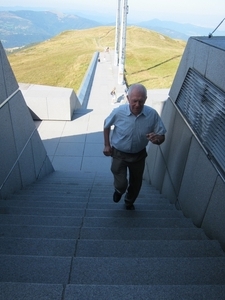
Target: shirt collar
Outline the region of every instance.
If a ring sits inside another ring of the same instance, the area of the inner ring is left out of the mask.
[[[127,104],[126,111],[126,112],[128,116],[133,114],[132,113],[130,110],[129,104]],[[137,117],[143,114],[145,117],[147,115],[146,110],[145,104],[142,111]]]

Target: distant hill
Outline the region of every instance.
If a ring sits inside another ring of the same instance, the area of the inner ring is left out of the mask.
[[[212,32],[214,28],[210,28],[202,27],[186,23],[183,23],[185,24],[169,21],[163,21],[156,19],[155,19],[139,23],[135,25],[145,28],[161,33],[175,39],[180,39],[186,41],[187,41],[190,36],[207,36]],[[220,35],[224,36],[225,32],[218,29],[215,34],[216,35]]]
[[[77,29],[84,29],[96,27],[103,25],[100,23],[74,15],[44,11],[17,10],[19,11],[0,11],[0,39],[2,43],[5,48],[9,48],[20,47],[26,45],[43,41],[48,39],[66,30]]]
[[[25,46],[31,44],[41,42],[50,38],[64,31],[77,29],[78,30],[92,28],[100,26],[115,26],[115,22],[106,23],[107,17],[103,18],[99,16],[99,22],[91,20],[91,15],[86,14],[86,18],[78,16],[77,14],[69,14],[46,11],[20,10],[3,11],[0,6],[0,39],[5,49]],[[184,24],[168,21],[161,21],[157,19],[147,21],[133,24],[127,24],[130,26],[132,25],[153,30],[174,39],[179,39],[185,41],[191,36],[206,36],[213,31],[214,28],[206,28],[197,26],[190,24]],[[218,28],[215,35],[225,35],[225,32],[220,32]],[[97,14],[94,19],[97,19]]]

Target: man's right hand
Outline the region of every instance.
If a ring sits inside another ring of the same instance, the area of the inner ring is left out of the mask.
[[[103,154],[106,156],[112,156],[112,147],[110,146],[105,146],[103,150]]]

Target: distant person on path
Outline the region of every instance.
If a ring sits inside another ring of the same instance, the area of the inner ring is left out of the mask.
[[[111,93],[112,99],[112,103],[115,103],[116,101],[116,97],[117,99],[116,94],[116,88],[114,87],[115,88],[111,91],[110,95]]]
[[[127,95],[128,103],[121,105],[113,110],[109,116],[104,120],[104,147],[103,152],[105,156],[112,156],[111,172],[114,174],[114,183],[115,191],[113,195],[113,201],[117,203],[121,200],[122,195],[126,192],[124,200],[126,209],[129,210],[135,210],[134,203],[139,194],[142,184],[142,180],[145,164],[145,160],[147,156],[146,147],[149,141],[157,145],[164,143],[166,130],[160,117],[154,109],[145,105],[147,97],[147,89],[141,84],[134,84],[129,87]],[[111,135],[111,126],[114,126],[114,128]],[[129,171],[129,179],[127,179],[127,171]]]

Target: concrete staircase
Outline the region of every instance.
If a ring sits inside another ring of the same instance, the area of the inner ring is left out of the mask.
[[[6,200],[0,200],[0,300],[26,299],[37,300],[43,299],[62,300],[77,299],[81,300],[98,299],[110,300],[115,299],[151,299],[155,300],[190,299],[225,299],[225,258],[224,253],[217,241],[209,240],[201,229],[195,227],[191,221],[183,216],[181,211],[177,210],[151,186],[144,182],[139,198],[137,199],[135,211],[126,211],[123,206],[123,200],[117,204],[113,203],[112,198],[113,189],[111,173],[104,173],[78,172],[74,173],[64,172],[55,172],[46,178],[31,185]]]

